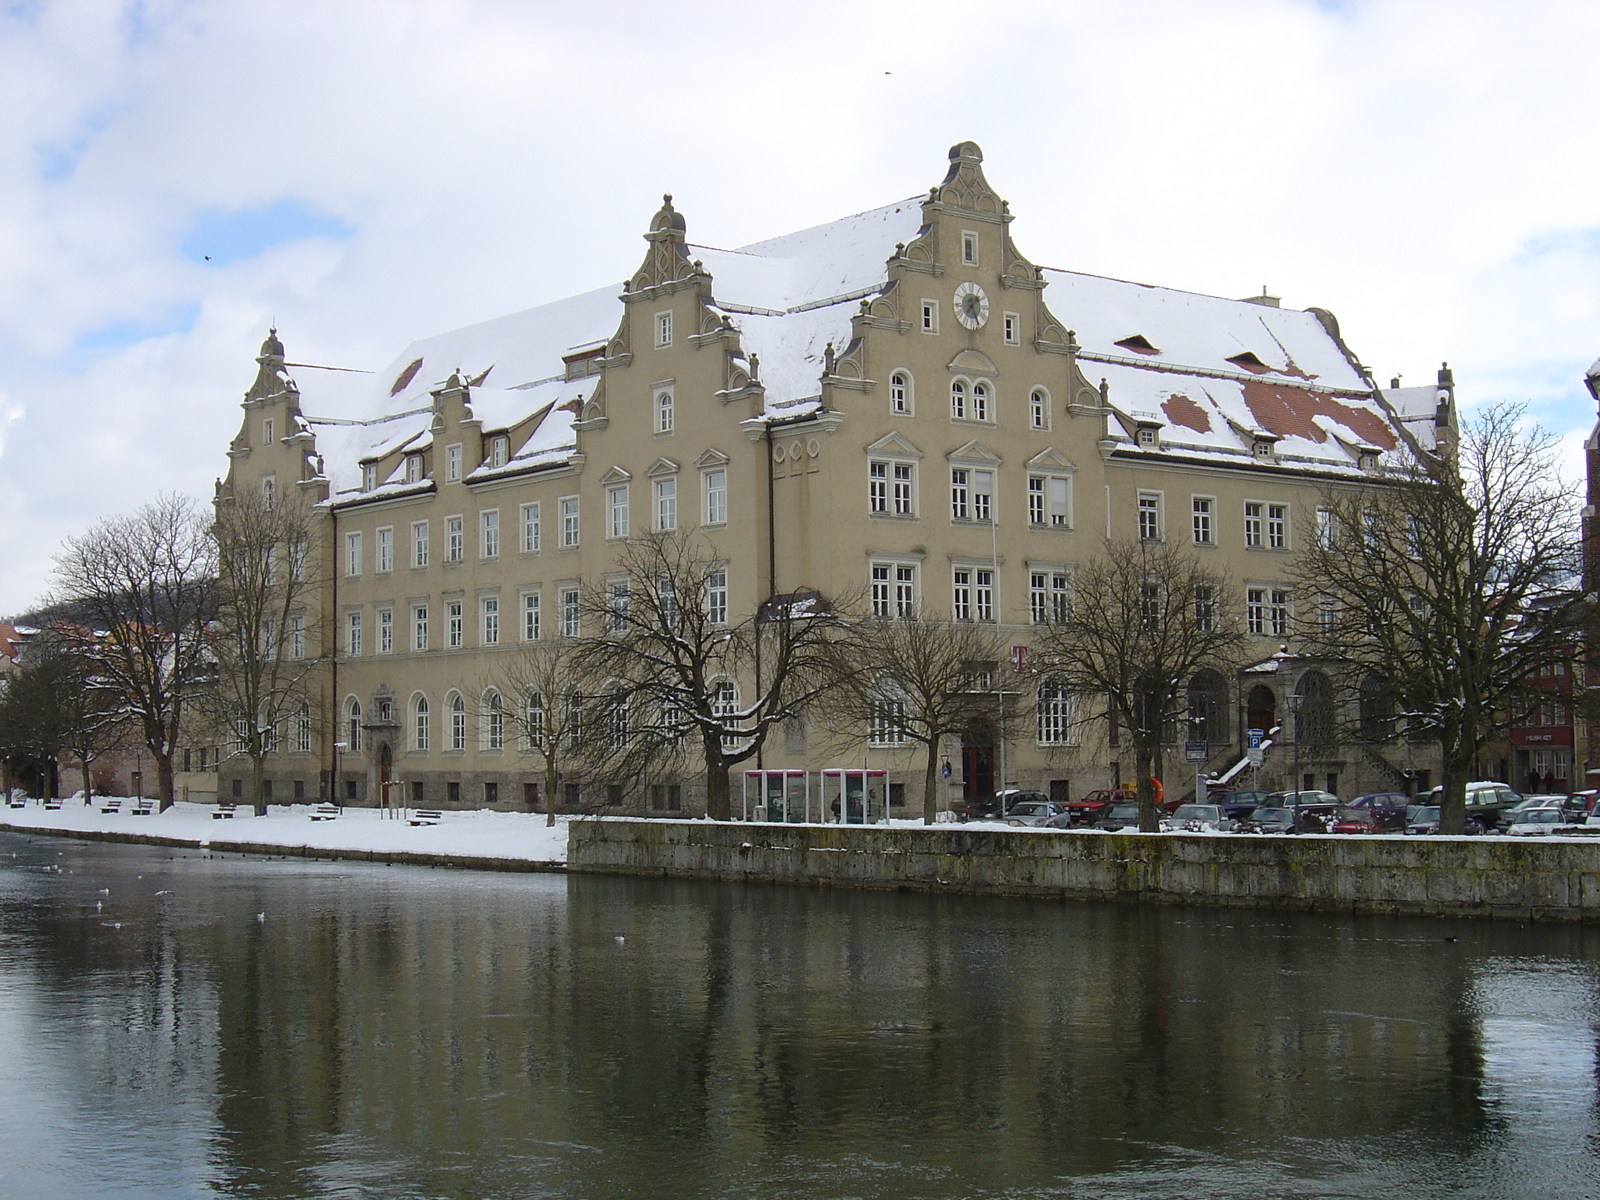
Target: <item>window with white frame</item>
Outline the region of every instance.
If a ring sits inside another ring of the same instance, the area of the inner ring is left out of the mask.
[[[1328,595],[1319,596],[1318,610],[1318,624],[1320,633],[1326,636],[1333,631],[1337,613],[1337,607],[1335,598]]]
[[[1267,548],[1272,549],[1286,549],[1288,537],[1288,506],[1284,504],[1268,504],[1266,510]]]
[[[1069,578],[1065,570],[1033,569],[1029,573],[1029,609],[1031,621],[1036,624],[1065,620],[1068,608]]]
[[[430,738],[430,719],[429,706],[425,696],[418,694],[413,697],[412,708],[412,750],[425,753],[429,748]]]
[[[275,429],[274,420],[270,418],[263,419],[263,443],[270,446],[275,440],[274,433]]]
[[[520,509],[521,523],[521,549],[523,553],[538,553],[540,548],[540,505],[536,502],[522,504]]]
[[[734,728],[735,732],[725,732],[722,737],[723,750],[733,750],[740,744],[741,736],[736,730],[735,722],[739,707],[739,695],[737,685],[731,681],[725,680],[718,684],[714,694],[712,708],[713,716],[723,722],[724,729]]]
[[[429,610],[426,604],[412,605],[412,651],[427,651],[429,643]]]
[[[461,563],[464,557],[464,524],[462,516],[457,515],[445,517],[446,533],[446,563]]]
[[[619,633],[627,630],[630,599],[628,582],[624,580],[613,580],[607,586],[607,608],[610,631]]]
[[[522,597],[522,640],[527,641],[538,641],[541,635],[541,619],[540,592],[525,592]]]
[[[377,610],[378,638],[378,653],[388,654],[393,652],[394,644],[394,632],[393,609],[385,607]]]
[[[952,573],[952,611],[954,619],[962,621],[993,621],[994,570],[965,567],[955,567]]]
[[[628,536],[629,522],[628,486],[624,484],[607,489],[608,535],[609,539],[622,539]]]
[[[277,622],[272,619],[268,619],[263,622],[262,633],[262,653],[270,660],[275,652],[277,632]]]
[[[1214,545],[1213,515],[1214,498],[1196,496],[1191,499],[1193,542],[1198,545]]]
[[[721,525],[726,522],[727,506],[727,472],[721,468],[705,471],[703,475],[705,508],[705,525]]]
[[[501,751],[504,746],[504,709],[502,700],[498,691],[491,690],[486,697],[485,711],[484,748],[490,751]]]
[[[287,645],[288,656],[292,659],[303,659],[305,651],[305,617],[301,613],[290,616],[289,621]]]
[[[264,509],[269,511],[273,509],[275,502],[275,476],[270,474],[262,477],[261,486],[262,505]]]
[[[921,302],[921,330],[928,334],[936,334],[938,330],[938,302],[925,298]]]
[[[302,754],[309,754],[311,750],[312,723],[309,704],[303,700],[298,707],[295,719],[295,751]]]
[[[674,395],[672,387],[664,387],[656,391],[654,399],[655,419],[655,432],[659,434],[671,433],[674,428]]]
[[[654,480],[655,510],[655,527],[657,532],[669,532],[677,529],[677,511],[676,476]]]
[[[874,515],[915,516],[915,464],[911,461],[885,460],[869,460],[869,511]]]
[[[495,558],[499,556],[500,540],[499,509],[480,510],[480,553],[482,558]]]
[[[1002,314],[1002,330],[1004,343],[1010,345],[1020,345],[1020,322],[1019,313],[1007,312]]]
[[[1259,502],[1245,502],[1244,507],[1244,539],[1246,547],[1261,547],[1264,543],[1264,505]]]
[[[673,314],[669,311],[655,314],[655,347],[662,348],[672,345],[673,336]]]
[[[452,693],[447,699],[450,721],[449,749],[453,752],[465,751],[466,746],[466,709],[464,698],[458,693]]]
[[[523,718],[523,733],[528,749],[534,749],[542,746],[545,732],[545,708],[542,694],[536,690],[529,690],[524,695]]]
[[[960,378],[952,380],[950,389],[951,403],[951,416],[955,419],[966,419],[968,412],[968,385],[966,381]]]
[[[964,265],[978,265],[978,235],[976,231],[963,231],[961,235],[962,255],[962,261]]]
[[[728,592],[727,573],[725,568],[719,567],[706,572],[706,612],[708,623],[715,625],[726,625],[728,614]]]
[[[978,421],[988,421],[991,417],[991,409],[990,405],[991,389],[987,382],[981,380],[973,383],[971,389],[971,419]]]
[[[411,526],[412,542],[412,568],[426,568],[429,563],[429,523],[425,520],[413,522]]]
[[[1316,535],[1317,543],[1320,548],[1327,549],[1331,548],[1333,544],[1333,533],[1334,517],[1332,511],[1326,508],[1317,508],[1316,513]]]
[[[870,565],[870,595],[873,615],[880,617],[909,617],[915,615],[917,607],[917,568],[915,564],[880,562]]]
[[[579,499],[576,495],[560,498],[561,532],[561,545],[564,550],[579,547]]]
[[[1035,430],[1045,430],[1049,428],[1050,403],[1048,391],[1041,387],[1036,387],[1030,390],[1029,399],[1029,411],[1030,427]]]
[[[373,463],[363,463],[362,468],[362,490],[371,492],[377,485],[377,465]]]
[[[1193,589],[1193,602],[1194,624],[1197,632],[1208,633],[1214,631],[1216,620],[1216,593],[1214,585],[1203,583],[1196,583]]]
[[[447,648],[458,648],[463,645],[464,637],[463,606],[461,601],[447,601],[445,605]]]
[[[446,465],[445,477],[447,481],[453,482],[460,480],[462,473],[462,444],[452,444],[445,447]],[[420,470],[420,456],[415,456]],[[410,478],[408,469],[408,481],[412,481]]]
[[[509,441],[507,436],[501,435],[492,438],[490,445],[490,466],[496,468],[504,466],[508,460]]]
[[[351,532],[346,535],[346,575],[353,577],[360,576],[362,561],[362,536],[360,532]]]
[[[1139,599],[1141,628],[1158,632],[1166,627],[1166,588],[1160,580],[1148,580],[1140,585]]]
[[[1160,492],[1140,491],[1137,497],[1138,537],[1143,541],[1159,541],[1161,537],[1161,496]]]
[[[1036,708],[1038,743],[1044,746],[1065,746],[1078,744],[1078,724],[1075,717],[1074,699],[1063,681],[1055,678],[1046,678],[1039,683]]]
[[[1284,637],[1289,635],[1291,594],[1286,588],[1252,587],[1246,590],[1246,619],[1247,631],[1252,634]]]
[[[290,561],[290,578],[296,582],[304,582],[306,578],[307,550],[306,541],[302,539],[295,539],[290,545],[289,555]]]
[[[909,415],[913,410],[913,385],[910,373],[899,369],[891,374],[889,384],[890,412],[895,415]]]
[[[499,613],[498,598],[492,596],[480,598],[480,612],[481,644],[488,646],[498,645],[499,639]]]
[[[377,555],[376,572],[381,573],[390,573],[393,568],[393,527],[383,527],[376,530],[377,540]]]
[[[968,520],[985,523],[993,519],[993,495],[995,476],[993,470],[977,468],[953,467],[951,471],[951,514],[953,520]]]
[[[347,612],[346,637],[346,652],[350,657],[362,655],[362,613],[358,611]]]
[[[872,701],[868,721],[868,743],[875,746],[900,746],[906,744],[908,737],[906,721],[906,709],[904,701],[896,697],[884,696]]]
[[[566,638],[577,638],[580,632],[580,589],[576,587],[563,587],[559,594],[559,602],[562,636]]]
[[[351,695],[346,702],[344,715],[345,723],[345,753],[361,753],[363,741],[362,716],[362,708],[358,699]]]
[[[1027,480],[1028,517],[1030,525],[1063,529],[1070,528],[1071,519],[1070,506],[1071,491],[1070,477],[1063,475],[1030,473]]]

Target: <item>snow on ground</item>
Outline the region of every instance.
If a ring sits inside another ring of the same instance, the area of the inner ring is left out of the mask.
[[[439,824],[415,827],[370,808],[346,808],[338,819],[313,821],[311,804],[271,805],[266,817],[254,817],[244,805],[232,819],[213,819],[214,806],[179,802],[163,813],[136,816],[127,811],[107,814],[100,809],[107,798],[96,797],[93,806],[85,806],[80,798],[66,800],[59,810],[45,810],[37,799],[20,808],[0,808],[0,825],[53,832],[108,831],[194,840],[203,845],[215,841],[343,851],[400,852],[565,863],[567,855],[567,818],[558,816],[556,826],[546,827],[546,815],[475,810],[445,811]],[[126,811],[135,801],[123,798]]]

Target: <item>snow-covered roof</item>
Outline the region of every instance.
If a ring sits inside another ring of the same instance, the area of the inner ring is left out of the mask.
[[[1382,394],[1401,422],[1421,448],[1432,451],[1437,448],[1437,432],[1436,417],[1440,403],[1448,403],[1449,394],[1435,385],[1383,389]]]

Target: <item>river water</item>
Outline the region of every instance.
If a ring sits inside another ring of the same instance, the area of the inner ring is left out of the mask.
[[[1600,930],[1432,920],[1358,919],[439,870],[282,860],[0,835],[0,1197],[398,1197],[992,1198],[1572,1197],[1600,1195],[1596,1046],[1600,1035]]]

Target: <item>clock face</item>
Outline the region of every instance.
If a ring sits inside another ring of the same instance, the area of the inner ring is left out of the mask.
[[[955,315],[962,325],[969,329],[978,329],[986,323],[990,308],[988,299],[982,288],[974,282],[963,282],[956,287],[954,294]]]

